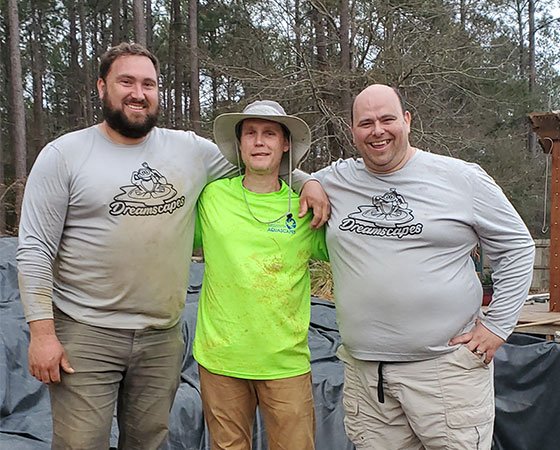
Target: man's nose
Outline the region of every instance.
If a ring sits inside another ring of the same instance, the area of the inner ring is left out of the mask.
[[[372,132],[372,134],[376,135],[380,135],[384,133],[384,129],[379,121],[377,121],[373,123]]]
[[[133,90],[132,95],[137,99],[143,99],[146,97],[145,96],[142,84],[140,83],[135,83],[132,88]]]

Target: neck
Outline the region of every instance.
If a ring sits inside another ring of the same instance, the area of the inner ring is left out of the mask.
[[[396,172],[403,168],[412,157],[415,153],[417,149],[411,146],[409,146],[406,152],[401,161],[393,167],[389,169],[385,170],[373,170],[369,168],[368,169],[370,172],[378,174],[388,174]]]
[[[270,174],[255,174],[250,172],[246,170],[243,180],[243,186],[250,191],[257,193],[267,193],[279,191],[281,186],[280,182],[278,178],[278,173]]]
[[[134,145],[142,143],[146,138],[145,136],[138,138],[131,138],[124,136],[109,126],[105,120],[100,125],[101,131],[113,142],[117,144]]]

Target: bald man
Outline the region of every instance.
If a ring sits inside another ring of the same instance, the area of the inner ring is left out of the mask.
[[[346,431],[358,449],[491,449],[494,417],[493,356],[513,330],[530,285],[534,255],[534,243],[523,221],[493,179],[476,164],[426,152],[412,146],[409,141],[411,118],[398,91],[386,85],[372,85],[363,90],[354,100],[352,127],[353,141],[362,158],[340,160],[315,174],[330,197],[332,212],[326,233],[334,280],[338,322],[343,343],[337,353],[345,364],[344,406]],[[469,254],[479,243],[491,262],[494,284],[494,296],[486,314],[481,311],[482,289]]]

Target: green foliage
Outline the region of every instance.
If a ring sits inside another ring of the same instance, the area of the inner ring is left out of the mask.
[[[200,0],[198,4],[198,44],[200,72],[200,95],[203,134],[210,137],[212,120],[220,113],[239,109],[257,98],[279,99],[289,113],[296,113],[310,124],[313,134],[313,147],[303,167],[311,172],[328,164],[333,159],[355,155],[348,131],[351,97],[373,81],[398,86],[404,93],[413,117],[412,136],[414,145],[430,151],[451,155],[481,164],[503,188],[527,222],[535,237],[541,237],[545,157],[539,149],[534,155],[527,151],[527,112],[560,108],[560,77],[557,64],[560,54],[560,26],[550,13],[560,2],[536,0],[536,86],[529,88],[528,15],[526,2],[515,0],[416,0],[375,2],[363,0],[298,1],[292,0]],[[94,83],[98,58],[112,42],[112,0],[94,1],[26,0],[19,2],[21,26],[20,41],[30,144],[37,137],[32,115],[36,113],[32,69],[38,66],[32,55],[32,42],[39,42],[42,89],[43,139],[47,141],[62,133],[98,120],[99,110]],[[162,61],[162,126],[185,126],[189,112],[188,2],[180,2],[181,16],[171,20],[172,0],[151,0],[151,48]],[[0,127],[5,163],[10,161],[10,118],[7,80],[9,65],[0,65]],[[69,6],[83,7],[83,24],[77,20],[78,68],[70,68]],[[350,67],[343,67],[342,3],[348,5]],[[132,11],[119,5],[120,32],[132,36]],[[1,59],[8,60],[5,14],[0,14],[0,35]],[[175,80],[183,79],[180,117],[175,117]],[[71,101],[78,99],[83,116],[71,120]],[[89,87],[83,85],[86,72],[92,81]],[[93,100],[88,117],[86,99]],[[5,174],[9,181],[11,168],[8,163]],[[179,59],[172,45],[180,45]],[[6,0],[0,0],[0,7],[4,12]],[[181,30],[177,37],[172,30]]]

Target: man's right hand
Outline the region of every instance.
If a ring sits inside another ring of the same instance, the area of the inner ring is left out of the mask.
[[[54,322],[51,318],[46,320],[39,320],[30,322],[29,325],[31,335],[28,356],[28,365],[30,373],[37,379],[42,382],[47,384],[60,382],[60,366],[67,373],[74,373],[74,369],[70,365],[62,345],[55,334]]]

